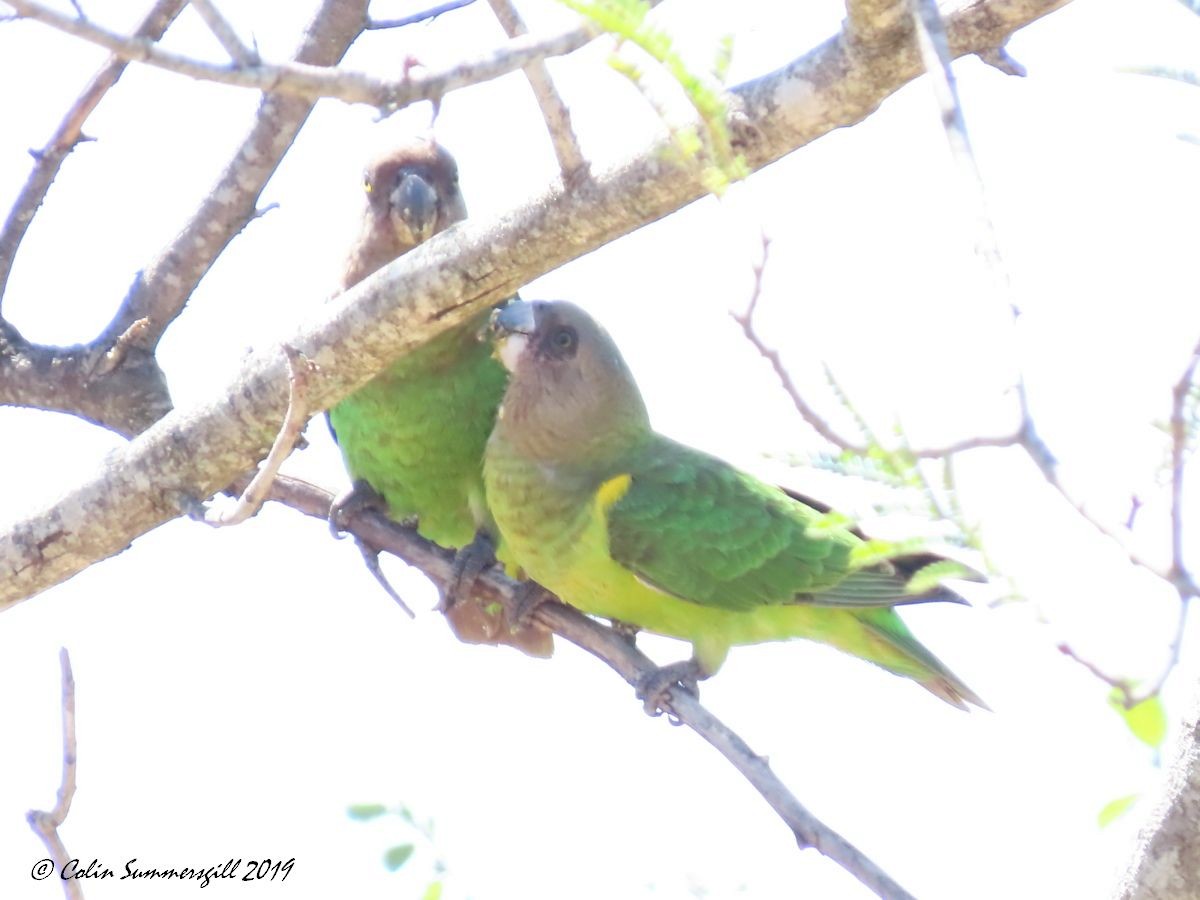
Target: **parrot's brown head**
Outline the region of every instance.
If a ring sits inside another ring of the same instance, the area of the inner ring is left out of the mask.
[[[438,233],[466,217],[467,211],[459,185],[457,165],[452,155],[443,147],[432,140],[417,138],[406,142],[379,156],[366,167],[363,182],[367,200],[367,209],[360,238],[348,261],[342,287],[349,287]]]
[[[498,417],[497,428],[530,456],[548,461],[569,462],[621,451],[651,430],[642,396],[614,341],[605,330],[580,307],[565,301],[515,301],[494,313],[491,325],[498,356],[512,376]]]

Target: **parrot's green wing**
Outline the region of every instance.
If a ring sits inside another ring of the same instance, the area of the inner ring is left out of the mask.
[[[845,528],[824,526],[822,513],[718,459],[655,435],[630,454],[618,479],[628,476],[621,494],[606,510],[610,555],[649,586],[684,600],[734,610],[748,610],[764,604],[802,603],[853,608],[873,608],[951,598],[944,590],[918,596],[905,592],[906,579],[886,569],[855,569],[851,552],[863,542]]]

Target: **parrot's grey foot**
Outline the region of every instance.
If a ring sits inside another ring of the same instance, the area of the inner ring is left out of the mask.
[[[666,711],[672,724],[677,725],[682,724],[673,714],[670,704],[670,697],[672,692],[680,690],[698,698],[698,682],[706,676],[696,659],[691,659],[660,667],[641,678],[636,686],[637,697],[642,700],[647,715],[658,716]]]
[[[470,544],[458,550],[455,555],[451,577],[447,585],[438,608],[440,612],[445,612],[457,603],[459,599],[469,596],[474,585],[481,573],[495,562],[495,545],[491,537],[486,531],[481,529]]]
[[[632,646],[636,646],[636,636],[641,630],[639,627],[631,623],[616,619],[610,619],[610,625],[612,629]]]
[[[365,480],[357,479],[349,490],[335,498],[329,509],[328,520],[331,532],[336,539],[341,539],[350,520],[356,515],[367,510],[372,510],[387,514],[387,505],[382,496]]]

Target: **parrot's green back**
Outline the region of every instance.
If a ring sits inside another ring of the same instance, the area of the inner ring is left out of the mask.
[[[797,638],[822,641],[916,681],[954,706],[983,702],[914,638],[892,606],[932,598],[906,594],[906,579],[884,566],[865,569],[855,566],[853,551],[864,542],[850,531],[821,522],[822,514],[722,461],[653,433],[632,379],[607,335],[577,307],[559,304],[523,304],[543,310],[536,330],[520,333],[528,347],[508,355],[513,378],[485,457],[485,480],[490,508],[511,556],[529,576],[584,612],[627,622],[648,631],[691,641],[695,659],[707,675],[716,671],[733,645]],[[555,322],[578,333],[578,358],[555,359]]]
[[[486,324],[486,316],[449,331],[405,356],[358,391],[330,410],[329,417],[350,476],[367,482],[386,500],[389,516],[401,522],[415,520],[420,534],[442,546],[455,549],[470,544],[478,529],[489,525],[482,483],[482,456],[508,376],[492,354],[490,345],[478,336]]]

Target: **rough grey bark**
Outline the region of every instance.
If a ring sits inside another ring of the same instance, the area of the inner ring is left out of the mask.
[[[192,502],[223,488],[263,456],[284,417],[287,401],[287,370],[282,345],[297,348],[321,367],[311,378],[309,400],[314,407],[326,407],[364,383],[398,355],[510,295],[528,281],[705,195],[697,171],[666,163],[658,148],[650,148],[564,192],[560,183],[494,220],[467,222],[438,236],[347,293],[342,302],[329,304],[277,345],[252,354],[237,380],[209,403],[172,413],[105,460],[92,477],[40,512],[4,530],[0,543],[0,609],[22,600],[125,548],[133,539],[179,514]],[[860,122],[888,96],[920,73],[920,56],[911,42],[869,52],[839,34],[784,68],[735,88],[734,134],[737,148],[755,170],[833,129]],[[1065,4],[1066,0],[982,0],[948,18],[951,51],[956,55],[995,49],[1015,30]]]
[[[1141,829],[1134,857],[1115,894],[1117,900],[1192,900],[1200,896],[1200,842],[1197,838],[1200,831],[1200,690],[1194,696],[1165,775],[1157,805]]]

